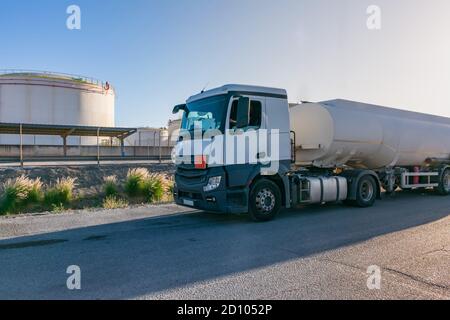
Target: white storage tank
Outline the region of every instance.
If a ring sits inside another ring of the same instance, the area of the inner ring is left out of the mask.
[[[137,132],[125,139],[125,144],[129,146],[147,146],[154,147],[165,146],[169,146],[168,134],[168,130],[164,128],[153,128],[146,127],[142,128],[137,128]]]
[[[319,167],[330,167],[341,166],[346,164],[355,167],[374,169],[379,169],[389,166],[415,166],[423,164],[428,158],[450,159],[450,119],[448,118],[412,112],[343,100],[335,100],[318,103],[308,103],[290,106],[291,127],[296,135],[296,159],[297,165],[313,165]]]
[[[11,71],[0,72],[0,122],[5,123],[43,124],[112,127],[114,127],[115,123],[114,115],[115,111],[115,91],[109,83],[100,81],[85,77],[45,72]],[[62,139],[58,137],[24,136],[24,144],[35,145],[62,145]],[[69,145],[88,144],[96,144],[96,138],[86,137],[72,137],[67,140]],[[0,145],[12,145],[19,144],[19,137],[10,135],[0,135]]]

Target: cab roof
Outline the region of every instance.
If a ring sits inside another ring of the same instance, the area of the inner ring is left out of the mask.
[[[287,99],[287,94],[286,90],[282,89],[259,86],[255,86],[236,84],[227,84],[227,85],[209,90],[203,92],[196,95],[191,96],[186,102],[189,103],[205,98],[223,94],[227,94],[232,93],[249,95],[266,96],[270,96]]]

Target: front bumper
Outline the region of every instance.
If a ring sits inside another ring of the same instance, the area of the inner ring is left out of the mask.
[[[174,189],[174,196],[175,202],[179,205],[206,211],[221,213],[226,213],[239,214],[248,212],[248,192],[247,188],[234,188],[231,190],[227,188],[227,184],[226,175],[223,168],[212,168],[202,171],[182,172],[177,172],[175,176],[176,185]],[[210,177],[216,176],[221,176],[222,180],[219,188],[210,192],[204,192],[203,188],[207,183]]]

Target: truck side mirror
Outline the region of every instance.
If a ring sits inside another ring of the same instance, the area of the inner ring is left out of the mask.
[[[245,128],[248,126],[249,122],[250,98],[246,97],[240,97],[238,101],[237,112],[237,119],[236,128],[239,129]]]
[[[185,104],[182,104],[178,105],[174,107],[172,113],[174,114],[176,114],[180,111],[186,111],[184,112],[188,113],[187,105]]]

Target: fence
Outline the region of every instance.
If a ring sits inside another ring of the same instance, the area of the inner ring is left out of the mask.
[[[171,159],[172,147],[166,146],[127,146],[123,147],[117,146],[67,146],[65,151],[63,146],[23,145],[22,152],[23,162],[40,162],[49,161],[53,162],[72,161],[98,161],[96,162],[115,160],[127,161],[140,160],[153,160],[162,161]],[[21,150],[20,145],[0,145],[0,163],[6,164],[20,162],[21,158]]]

